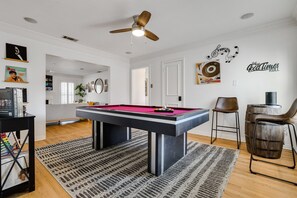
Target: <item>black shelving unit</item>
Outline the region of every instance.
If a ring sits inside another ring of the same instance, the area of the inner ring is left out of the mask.
[[[27,190],[30,192],[35,190],[35,172],[34,149],[34,121],[35,115],[25,114],[24,115],[15,117],[0,117],[0,130],[1,136],[0,137],[0,141],[4,146],[7,150],[8,154],[6,156],[2,156],[2,152],[0,152],[0,175],[1,173],[0,182],[0,198],[5,197],[13,193],[20,192]],[[15,166],[19,168],[25,180],[24,182],[8,188],[5,188],[5,185]],[[4,140],[1,135],[5,133],[6,133],[6,136],[12,135],[15,137],[17,149],[13,150],[9,149],[6,145]],[[19,162],[26,159],[19,159],[23,157],[23,153],[29,154],[29,163],[26,162],[25,166]],[[3,162],[6,157],[6,160],[9,156],[10,162],[10,166],[5,168],[5,174],[1,174],[4,172],[3,168],[5,163],[8,162]],[[20,137],[20,133],[24,133],[24,138],[21,142]],[[28,146],[26,146],[26,151],[24,151],[24,147],[27,142],[28,139]]]
[[[53,76],[49,75],[46,75],[46,91],[52,91],[53,89]]]

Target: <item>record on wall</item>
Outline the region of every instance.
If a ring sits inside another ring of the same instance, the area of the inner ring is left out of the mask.
[[[207,77],[213,77],[219,74],[220,72],[220,65],[219,63],[215,61],[211,61],[211,62],[206,63],[202,69],[202,74]]]
[[[196,64],[196,83],[199,84],[205,84],[220,83],[221,81],[220,68],[220,64],[219,60],[215,60],[217,61],[211,61],[201,62]]]

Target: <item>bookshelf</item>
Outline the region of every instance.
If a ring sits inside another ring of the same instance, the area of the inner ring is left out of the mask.
[[[11,194],[27,190],[30,192],[35,190],[35,180],[34,137],[34,120],[35,116],[29,114],[25,114],[21,116],[7,117],[0,117],[0,140],[1,144],[0,161],[0,171],[1,175],[0,180],[0,197],[6,197]],[[27,142],[28,139],[28,146],[26,146],[26,150],[24,150],[24,147]],[[21,141],[21,133],[24,138]]]
[[[46,91],[52,91],[53,89],[53,76],[49,75],[46,75],[46,86],[45,84],[46,88]]]

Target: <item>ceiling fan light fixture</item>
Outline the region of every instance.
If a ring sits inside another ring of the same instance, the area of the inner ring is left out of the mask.
[[[137,37],[139,37],[144,36],[145,32],[144,33],[144,28],[140,26],[134,26],[132,29],[132,34]]]

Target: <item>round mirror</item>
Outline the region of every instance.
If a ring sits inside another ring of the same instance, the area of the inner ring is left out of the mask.
[[[100,78],[96,79],[96,80],[94,84],[94,86],[95,92],[99,94],[103,92],[104,84],[103,80]]]

